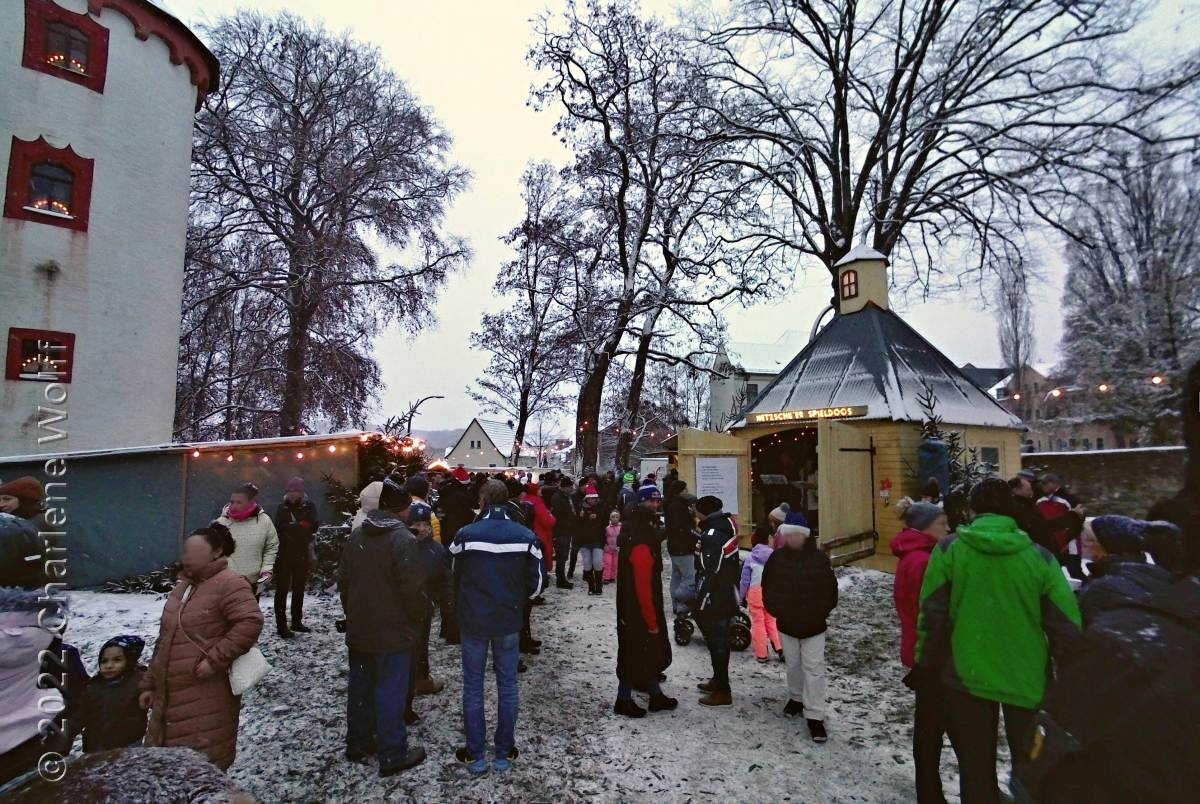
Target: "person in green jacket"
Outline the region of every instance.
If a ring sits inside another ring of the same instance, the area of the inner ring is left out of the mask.
[[[919,683],[937,685],[946,705],[948,733],[959,760],[961,793],[964,804],[999,801],[996,766],[996,739],[1000,708],[1004,709],[1005,729],[1014,765],[1027,760],[1035,712],[1045,696],[1051,656],[1060,663],[1075,649],[1080,632],[1081,616],[1073,594],[1054,556],[1033,542],[1015,523],[1011,490],[1000,478],[987,478],[972,490],[969,503],[975,519],[944,540],[933,551],[922,586],[917,651]]]

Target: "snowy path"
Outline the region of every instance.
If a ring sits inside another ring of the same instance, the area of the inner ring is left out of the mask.
[[[277,670],[245,696],[234,779],[262,802],[307,801],[683,801],[912,802],[913,767],[909,748],[912,694],[902,686],[889,574],[852,568],[839,570],[842,599],[832,621],[827,650],[830,666],[830,742],[821,747],[810,742],[803,720],[785,719],[780,712],[787,697],[782,664],[757,665],[751,651],[732,654],[735,706],[710,710],[698,705],[695,684],[708,678],[711,670],[701,637],[683,649],[676,645],[665,691],[681,700],[679,710],[633,721],[613,715],[615,640],[612,609],[615,589],[606,586],[604,599],[589,597],[581,586],[570,592],[549,591],[546,605],[534,610],[534,633],[545,642],[542,655],[528,658],[529,671],[521,676],[520,759],[511,774],[473,779],[452,758],[461,741],[461,688],[458,650],[435,639],[432,658],[435,676],[448,684],[443,694],[416,699],[423,722],[410,730],[410,740],[425,746],[430,756],[422,766],[399,777],[380,781],[373,766],[351,765],[342,759],[346,675],[344,642],[332,627],[341,610],[335,599],[309,598],[306,621],[315,631],[288,642],[275,637],[269,601],[263,603],[268,623],[260,645]],[[162,602],[154,596],[75,593],[70,639],[79,646],[91,671],[99,644],[119,632],[155,636]],[[957,800],[957,777],[948,745],[942,767],[949,799]],[[489,688],[488,718],[494,726],[494,696]]]

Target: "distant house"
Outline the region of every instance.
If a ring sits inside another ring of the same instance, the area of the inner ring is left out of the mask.
[[[768,386],[802,347],[807,337],[801,330],[787,330],[773,343],[729,342],[713,363],[714,373],[709,378],[709,429],[721,430],[738,418],[738,414],[756,399],[760,391]]]
[[[511,421],[500,421],[475,418],[446,454],[445,459],[451,466],[462,464],[471,468],[509,467],[515,439],[515,423]],[[528,454],[524,449],[519,460],[520,466],[536,466],[536,456]]]

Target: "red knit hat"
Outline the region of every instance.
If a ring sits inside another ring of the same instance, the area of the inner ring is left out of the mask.
[[[31,476],[21,476],[0,486],[0,495],[12,496],[25,501],[40,502],[44,496],[42,484],[35,478]]]

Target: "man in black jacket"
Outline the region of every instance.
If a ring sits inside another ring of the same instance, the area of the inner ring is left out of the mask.
[[[274,607],[278,633],[282,638],[291,638],[294,632],[307,632],[311,630],[302,623],[304,594],[309,572],[310,545],[319,525],[315,504],[306,496],[303,478],[295,477],[289,481],[284,501],[277,509],[274,520],[278,532],[279,547],[273,571],[275,584]],[[287,623],[287,598],[291,591],[291,629]]]
[[[1019,474],[1008,481],[1013,497],[1013,516],[1019,528],[1027,534],[1033,542],[1054,554],[1059,550],[1048,524],[1038,508],[1034,498],[1033,484],[1026,474]]]
[[[380,776],[391,776],[421,763],[425,758],[424,748],[409,748],[404,716],[410,679],[411,653],[417,646],[427,600],[424,593],[424,575],[414,535],[404,523],[412,499],[391,476],[384,481],[378,509],[370,512],[343,548],[337,575],[340,596],[346,619],[346,636],[350,663],[348,697],[346,759],[362,763],[372,752],[378,755]]]
[[[687,485],[682,481],[675,481],[669,490],[670,494],[665,507],[666,542],[671,564],[670,594],[673,602],[680,586],[694,589],[697,538],[695,527],[694,496],[687,493]],[[686,616],[686,605],[672,603],[676,616]]]
[[[762,583],[764,607],[777,621],[786,660],[789,700],[784,710],[786,716],[805,714],[812,739],[819,744],[828,741],[824,721],[827,694],[825,652],[825,635],[828,616],[838,603],[838,585],[828,556],[818,548],[807,527],[784,524],[778,530],[787,543],[771,555],[763,570]]]
[[[554,535],[554,543],[556,582],[556,588],[572,590],[575,586],[567,579],[566,570],[571,554],[573,537],[576,526],[576,511],[571,496],[573,484],[569,477],[562,477],[559,481],[559,486],[550,501],[551,513],[555,516]]]
[[[705,496],[696,502],[697,513],[704,517],[699,526],[699,539],[695,552],[697,597],[694,616],[700,626],[710,653],[713,670],[712,678],[698,687],[705,695],[698,701],[705,706],[732,706],[732,696],[728,673],[730,650],[729,632],[731,620],[739,606],[737,590],[741,572],[736,531],[728,515],[723,512],[723,501],[715,496]]]

